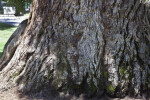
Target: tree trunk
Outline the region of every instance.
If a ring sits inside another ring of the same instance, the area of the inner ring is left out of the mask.
[[[106,94],[112,97],[123,97],[127,95],[140,96],[146,91],[148,92],[150,88],[150,24],[149,7],[148,2],[140,0],[66,0],[34,0],[33,5],[32,12],[28,21],[28,24],[23,34],[19,37],[18,44],[11,52],[3,53],[6,55],[13,54],[8,61],[1,59],[0,70],[1,68],[0,77],[2,83],[0,87],[5,87],[6,83],[9,86],[19,85],[21,90],[30,91],[40,90],[46,88],[53,88],[59,91],[74,93],[85,93],[89,96],[95,95],[100,96]],[[4,64],[3,62],[8,62]]]

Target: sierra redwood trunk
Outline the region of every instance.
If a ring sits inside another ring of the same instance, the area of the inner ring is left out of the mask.
[[[23,91],[34,91],[50,87],[55,89],[58,91],[67,91],[70,93],[85,93],[89,96],[95,95],[100,96],[106,94],[113,97],[123,97],[129,94],[136,96],[140,96],[141,95],[150,89],[150,23],[149,2],[142,0],[34,0],[32,11],[25,30],[16,41],[18,43],[15,48],[11,52],[3,53],[6,59],[0,60],[0,74],[1,88],[7,88],[18,84]]]

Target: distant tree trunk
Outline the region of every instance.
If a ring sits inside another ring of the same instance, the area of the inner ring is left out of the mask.
[[[139,96],[141,95],[150,89],[150,19],[148,2],[140,0],[34,0],[31,14],[26,28],[23,34],[19,37],[18,44],[13,52],[7,52],[6,55],[13,54],[4,65],[3,61],[6,62],[3,58],[0,65],[0,81],[1,79],[0,88],[7,86],[19,85],[21,90],[30,91],[40,90],[45,88],[52,87],[59,91],[67,91],[70,93],[85,93],[89,96],[95,95],[100,96],[106,94],[112,97],[123,97],[129,94],[135,96]]]

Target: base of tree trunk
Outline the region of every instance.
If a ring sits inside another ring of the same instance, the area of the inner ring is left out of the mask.
[[[15,85],[19,85],[22,91],[39,91],[43,89],[48,88],[58,91],[67,92],[71,94],[79,94],[84,93],[88,95],[86,97],[107,95],[111,97],[117,97],[121,98],[127,95],[131,95],[135,97],[145,94],[148,96],[150,89],[150,25],[149,6],[137,0],[132,3],[132,0],[124,2],[120,1],[113,2],[113,0],[108,1],[94,0],[91,1],[87,0],[59,0],[55,1],[51,0],[47,0],[43,1],[39,0],[34,0],[32,12],[28,21],[27,28],[23,31],[24,28],[18,29],[24,33],[18,36],[16,43],[13,47],[9,48],[9,52],[3,54],[7,59],[2,58],[0,61],[0,80],[7,85],[13,86]],[[4,87],[2,84],[0,87]]]

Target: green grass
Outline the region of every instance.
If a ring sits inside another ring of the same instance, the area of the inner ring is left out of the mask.
[[[2,52],[0,52],[0,58],[2,56]]]
[[[17,27],[10,25],[2,23],[0,23],[0,56],[1,58],[4,46],[9,38],[15,30]]]

